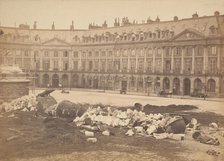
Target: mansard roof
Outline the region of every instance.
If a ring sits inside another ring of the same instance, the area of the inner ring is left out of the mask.
[[[207,37],[211,35],[211,30],[215,30],[213,35],[224,35],[224,15],[219,15],[217,16],[207,16],[195,18],[191,18],[173,21],[164,21],[148,23],[140,24],[135,24],[124,26],[120,26],[104,28],[100,28],[87,30],[60,30],[54,29],[56,30],[34,29],[24,29],[8,27],[0,27],[3,31],[5,35],[9,34],[9,37],[23,37],[31,42],[35,43],[36,39],[34,38],[39,37],[39,43],[45,44],[44,43],[52,41],[53,38],[56,37],[58,42],[66,44],[74,43],[74,38],[79,39],[80,42],[82,38],[88,37],[91,38],[95,35],[99,36],[114,36],[135,34],[146,33],[150,33],[154,34],[158,32],[167,32],[173,33],[171,40],[177,40],[178,36],[180,36],[188,32],[192,34],[197,38],[201,37]],[[56,39],[53,40],[56,41]]]

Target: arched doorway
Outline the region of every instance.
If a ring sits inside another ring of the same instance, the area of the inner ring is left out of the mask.
[[[93,88],[97,89],[98,87],[98,77],[96,76],[94,76],[93,83]]]
[[[49,75],[48,74],[44,74],[43,77],[43,87],[48,87],[49,83]]]
[[[169,78],[165,77],[163,80],[163,90],[169,90],[170,88],[170,82]]]
[[[175,95],[179,95],[180,93],[180,80],[178,78],[174,78],[173,83],[173,94]]]
[[[184,95],[190,95],[191,83],[190,79],[186,78],[184,80],[184,88],[183,92],[184,90]]]
[[[83,74],[81,81],[81,87],[84,88],[86,87],[86,80],[84,75]]]
[[[52,77],[52,87],[54,87],[54,88],[59,86],[59,76],[56,74],[55,73]]]
[[[78,83],[79,77],[77,74],[74,74],[72,78],[72,87],[78,87]]]
[[[87,85],[90,89],[92,86],[92,78],[93,77],[89,76],[87,78],[88,83],[87,81]]]
[[[222,93],[224,93],[224,79],[222,82]]]
[[[202,93],[203,85],[202,81],[198,78],[194,80],[194,93]]]
[[[105,81],[105,76],[100,76],[100,87],[101,89],[105,89],[106,87],[106,81],[105,83],[106,79]]]
[[[154,80],[154,89],[155,93],[157,93],[161,90],[160,87],[160,77],[156,77]]]
[[[120,81],[118,76],[115,76],[114,79],[114,88],[115,90],[119,89],[119,85]]]
[[[138,77],[137,91],[143,92],[143,77]]]
[[[62,74],[62,86],[64,87],[68,87],[69,86],[68,81],[68,77],[65,73],[63,76]]]
[[[207,85],[207,91],[210,92],[215,92],[216,84],[215,80],[213,79],[209,79]]]
[[[133,76],[130,77],[129,87],[130,91],[135,91],[135,86],[136,78]]]
[[[112,80],[113,80],[111,76],[107,76],[107,88],[108,90],[112,90],[113,89],[113,85]]]
[[[38,74],[35,74],[35,87],[39,87],[40,85],[40,79]]]

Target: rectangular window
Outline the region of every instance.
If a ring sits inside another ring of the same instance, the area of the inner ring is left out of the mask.
[[[157,49],[157,52],[156,57],[161,57],[162,55],[162,49],[158,48],[160,49]]]
[[[109,51],[108,56],[108,57],[112,57],[113,56],[112,51]]]
[[[50,60],[43,60],[43,70],[44,70],[48,71],[50,67]]]
[[[84,72],[86,68],[86,66],[85,68],[86,64],[85,61],[82,61],[81,68]]]
[[[31,65],[31,63],[30,58],[24,58],[24,63],[23,61],[24,69],[30,69]]]
[[[139,59],[138,62],[138,70],[142,72],[144,69],[144,59]]]
[[[78,61],[74,61],[73,64],[73,69],[74,71],[78,71]]]
[[[92,52],[89,52],[88,55],[88,57],[92,57]]]
[[[94,56],[95,54],[95,57],[99,57],[99,52],[95,52]]]
[[[59,64],[57,60],[54,60],[54,70],[58,70],[59,66]]]
[[[58,51],[54,51],[54,57],[58,57]]]
[[[178,59],[174,59],[174,72],[180,72],[181,66],[181,59],[177,58]]]
[[[86,56],[86,52],[82,52],[82,58],[85,58]]]
[[[78,51],[74,51],[73,54],[74,57],[78,57]]]
[[[196,73],[201,73],[203,69],[203,58],[196,58],[195,61],[195,69]]]
[[[122,59],[122,66],[124,71],[126,71],[128,68],[128,59]]]
[[[192,56],[193,50],[193,48],[191,47],[187,47],[186,50],[186,56]]]
[[[148,49],[147,56],[148,57],[153,57],[153,50],[152,49]]]
[[[171,57],[171,55],[170,48],[165,48],[165,56],[167,57]]]
[[[106,52],[104,50],[101,54],[102,57],[105,57],[106,56]]]
[[[29,51],[27,50],[24,51],[24,56],[27,57],[29,56]]]
[[[135,71],[136,61],[135,59],[130,59],[130,69],[131,71]]]
[[[63,63],[63,70],[67,71],[69,66],[68,67],[68,63],[69,62],[65,61]]]
[[[37,59],[36,62],[36,70],[39,70],[40,68],[40,59]]]
[[[212,47],[211,49],[212,51],[212,55],[217,55],[217,48],[216,47]]]
[[[174,49],[174,57],[181,57],[182,53],[182,49],[179,47],[178,47]]]
[[[97,71],[98,69],[99,62],[100,61],[96,60],[94,62],[94,71]]]
[[[217,58],[209,58],[208,64],[209,70],[211,74],[216,72],[217,70]]]
[[[108,65],[107,63],[108,67],[108,71],[112,71],[113,69],[113,65],[112,60],[108,60]]]
[[[161,65],[162,67],[161,59],[156,59],[155,64],[155,71],[157,72],[161,72],[161,68],[162,70]]]
[[[187,71],[187,73],[191,71],[192,67],[192,59],[190,58],[186,58],[188,59],[184,59],[184,67],[186,73]]]
[[[49,57],[49,52],[47,51],[44,52],[44,57]]]
[[[68,57],[68,51],[64,51],[63,56],[64,57]]]
[[[146,65],[147,71],[152,71],[153,65],[153,60],[152,59],[148,59],[146,63],[148,63]]]
[[[100,62],[102,63],[101,64],[100,69],[101,71],[105,71],[106,64],[104,60]]]
[[[196,50],[195,56],[203,56],[204,50],[204,48],[202,47],[197,47]]]

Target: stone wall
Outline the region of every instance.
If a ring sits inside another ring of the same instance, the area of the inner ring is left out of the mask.
[[[29,93],[29,87],[28,89],[29,82],[27,81],[25,82],[0,82],[0,100],[9,101],[13,99],[15,99],[25,95],[28,95]]]

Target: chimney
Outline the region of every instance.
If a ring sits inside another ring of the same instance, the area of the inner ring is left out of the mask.
[[[219,11],[215,11],[214,14],[215,16],[219,16],[220,15]]]
[[[156,22],[160,22],[160,20],[158,16],[157,15]]]
[[[191,18],[198,18],[199,17],[197,13],[197,12],[191,16],[193,17]]]
[[[173,20],[175,21],[178,21],[178,17],[176,16],[175,15]]]
[[[52,30],[56,30],[55,29],[54,21],[52,25]]]
[[[72,21],[72,25],[70,26],[70,30],[74,30],[74,21]]]
[[[34,21],[33,29],[36,29],[37,27],[37,23],[38,22]]]

